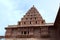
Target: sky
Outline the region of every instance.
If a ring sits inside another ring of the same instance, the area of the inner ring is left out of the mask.
[[[8,27],[8,25],[13,25],[17,24],[18,20],[19,22],[23,16],[23,14],[24,16],[26,12],[34,5],[37,9],[43,18],[46,22],[47,23],[54,23],[59,7],[60,3],[60,0],[0,0],[0,35],[5,35],[5,30],[6,32],[5,27]]]

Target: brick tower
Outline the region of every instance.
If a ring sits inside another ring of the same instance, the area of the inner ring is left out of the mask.
[[[19,21],[18,25],[22,25],[20,26],[27,25],[25,26],[30,25],[32,25],[30,26],[35,25],[40,25],[45,23],[45,19],[44,21],[42,17],[40,14],[34,6],[25,14],[27,15],[23,15],[25,16],[20,20],[22,21]]]
[[[40,14],[37,9],[33,6],[34,7],[32,7],[27,11],[26,16],[25,14],[21,20],[20,22],[19,20],[17,25],[7,25],[9,26],[4,29],[6,29],[6,33],[5,36],[6,40],[50,40],[50,38],[49,27],[52,27],[53,25],[53,23],[46,23],[45,21]]]

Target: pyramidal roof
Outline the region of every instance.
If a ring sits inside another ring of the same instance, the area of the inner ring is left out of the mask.
[[[5,28],[9,28],[22,27],[31,27],[44,26],[53,26],[53,23],[45,23],[45,21],[40,14],[37,9],[33,6],[34,7],[32,7],[27,11],[26,16],[25,14],[21,20],[20,22],[19,20],[17,25],[7,25],[9,26]]]
[[[20,22],[20,25],[29,25],[40,24],[44,24],[44,21],[42,17],[38,11],[34,6],[33,4],[33,8],[32,6],[27,12],[26,15],[24,15]]]
[[[34,5],[33,4],[33,8],[32,6],[28,11],[27,14],[29,14],[29,13],[33,15],[35,14],[39,14],[40,16],[41,17],[42,17]]]

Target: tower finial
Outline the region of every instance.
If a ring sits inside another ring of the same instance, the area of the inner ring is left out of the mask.
[[[33,6],[34,8],[34,5]]]

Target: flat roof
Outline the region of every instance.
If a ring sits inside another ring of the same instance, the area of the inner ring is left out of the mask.
[[[40,24],[30,25],[7,25],[9,26],[5,28],[12,28],[23,27],[34,27],[41,26],[39,27],[44,26],[53,26],[55,24],[53,23],[44,23],[46,24],[42,24],[38,25]]]

